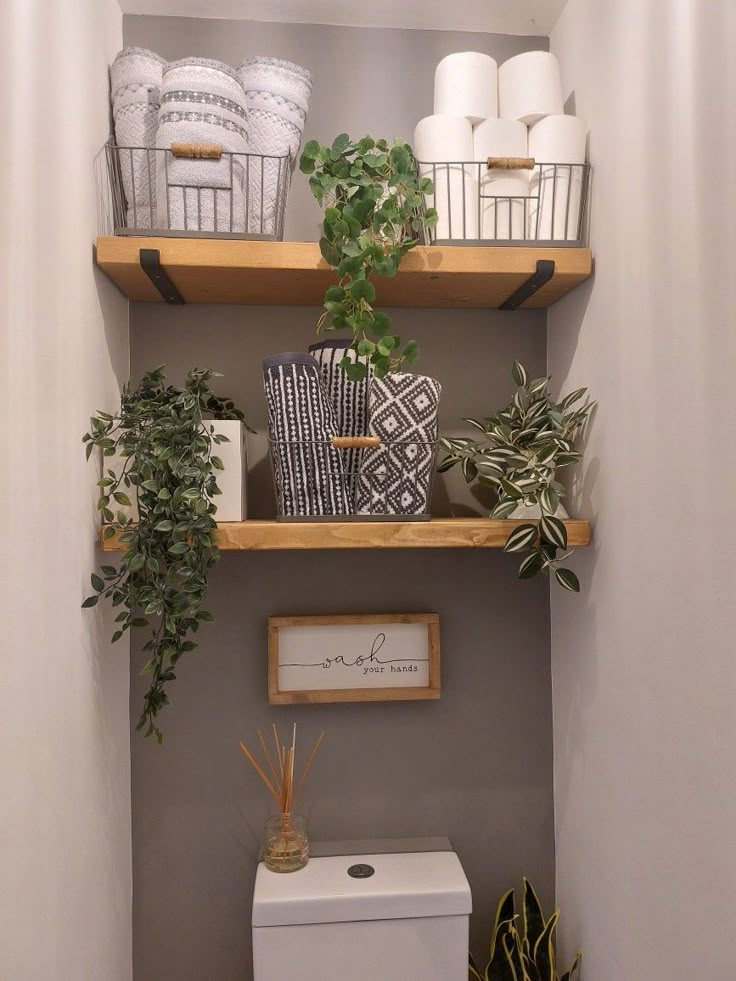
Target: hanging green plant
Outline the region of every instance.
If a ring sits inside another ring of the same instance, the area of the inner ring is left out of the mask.
[[[417,244],[416,232],[436,225],[437,215],[434,209],[423,209],[423,195],[433,192],[431,179],[420,177],[412,149],[404,140],[376,140],[367,135],[354,143],[347,134],[340,134],[329,147],[312,140],[305,145],[300,162],[301,172],[310,175],[309,184],[316,201],[325,208],[320,249],[324,258],[338,273],[340,283],[327,289],[323,312],[317,326],[320,331],[351,329],[354,336],[353,348],[363,361],[346,355],[342,362],[343,369],[354,382],[365,378],[368,371],[367,360],[377,378],[419,359],[419,349],[416,341],[410,340],[403,345],[400,337],[393,332],[390,317],[375,309],[376,289],[371,278],[396,276],[402,257]]]
[[[538,523],[524,523],[514,528],[505,544],[505,552],[526,553],[519,569],[519,578],[528,579],[541,572],[554,576],[559,585],[568,590],[578,592],[580,585],[575,572],[560,565],[574,550],[568,550],[567,531],[558,511],[566,490],[555,478],[558,470],[582,460],[582,455],[575,447],[575,440],[586,424],[595,403],[590,401],[580,404],[588,392],[584,387],[555,402],[548,393],[549,377],[530,379],[523,365],[515,361],[511,372],[517,389],[510,403],[497,413],[482,420],[464,419],[482,433],[482,438],[441,438],[440,443],[445,452],[438,468],[441,473],[459,464],[468,483],[477,479],[480,484],[493,488],[498,495],[490,518],[525,517],[524,510],[530,509],[529,517],[539,518]]]
[[[231,401],[214,395],[208,381],[219,374],[205,369],[190,370],[183,388],[165,385],[164,365],[146,374],[135,388],[129,382],[122,391],[120,412],[116,415],[99,411],[91,419],[91,430],[83,436],[88,460],[96,447],[106,460],[115,457],[115,469],[103,469],[97,506],[105,521],[104,538],[118,536],[125,549],[119,567],[104,565],[90,577],[94,592],[83,602],[83,607],[94,607],[102,597],[123,608],[117,617],[113,643],[132,627],[151,627],[151,636],[143,649],[150,657],[142,673],[151,676],[137,728],[163,741],[156,717],[169,700],[165,686],[175,679],[175,666],[182,655],[198,646],[193,639],[201,623],[215,619],[203,606],[208,582],[208,572],[220,556],[214,536],[218,472],[224,465],[213,450],[228,437],[214,433],[207,419],[244,419]],[[136,507],[137,520],[114,507]]]

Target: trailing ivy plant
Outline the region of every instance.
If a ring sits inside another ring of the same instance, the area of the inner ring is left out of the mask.
[[[123,389],[118,415],[99,411],[91,419],[91,430],[83,436],[88,460],[96,447],[103,452],[103,469],[97,506],[105,522],[104,539],[118,535],[125,548],[119,567],[104,565],[90,577],[93,591],[82,607],[94,607],[102,596],[121,608],[112,640],[117,642],[130,627],[151,628],[151,635],[143,649],[150,657],[142,673],[151,676],[137,728],[163,741],[157,718],[162,708],[169,703],[166,686],[175,679],[175,667],[181,656],[198,646],[193,639],[201,623],[215,619],[202,605],[207,591],[208,571],[220,557],[214,536],[218,471],[224,467],[214,448],[228,438],[213,432],[206,419],[244,419],[232,401],[214,395],[208,383],[217,373],[204,369],[190,370],[183,388],[166,385],[163,365],[147,373],[135,388],[130,382]],[[135,505],[137,521],[119,509]]]
[[[549,377],[542,377],[530,380],[525,367],[516,361],[511,372],[517,387],[511,402],[497,413],[481,420],[469,419],[464,420],[481,432],[482,438],[441,438],[440,443],[445,452],[438,469],[445,472],[459,463],[467,482],[476,481],[497,491],[497,502],[491,513],[491,518],[507,518],[521,505],[540,507],[539,523],[526,522],[514,528],[505,544],[505,552],[526,553],[519,569],[519,578],[528,579],[543,571],[549,575],[553,572],[556,580],[563,588],[577,592],[581,587],[573,570],[560,566],[575,550],[568,550],[566,526],[556,513],[566,489],[556,478],[559,469],[578,462],[583,456],[575,447],[576,438],[586,423],[595,404],[585,399],[587,388],[577,389],[556,403],[548,393]]]
[[[367,376],[369,362],[377,378],[419,358],[419,347],[413,339],[403,345],[400,337],[393,333],[390,318],[374,308],[376,289],[371,279],[375,276],[393,277],[397,273],[402,257],[417,244],[416,233],[437,223],[436,210],[423,208],[423,195],[433,193],[432,181],[420,176],[412,149],[404,140],[376,140],[369,136],[353,142],[347,134],[340,134],[329,147],[312,140],[305,145],[300,162],[300,170],[309,176],[310,188],[318,203],[325,208],[320,249],[323,257],[338,272],[339,284],[328,288],[318,329],[325,331],[349,328],[354,334],[353,348],[363,361],[346,355],[341,365],[350,379],[357,381]]]
[[[468,981],[557,981],[572,981],[580,965],[582,955],[579,950],[570,967],[561,974],[557,967],[554,935],[560,915],[559,909],[546,918],[537,895],[530,882],[524,877],[523,883],[522,916],[516,913],[513,889],[508,890],[500,899],[496,912],[490,943],[490,961],[482,974],[471,956]]]

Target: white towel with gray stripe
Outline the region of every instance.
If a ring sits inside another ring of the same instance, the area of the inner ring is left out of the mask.
[[[280,205],[287,191],[289,174],[296,161],[302,140],[312,87],[312,76],[308,70],[291,62],[267,57],[255,57],[245,61],[238,67],[238,77],[245,91],[248,116],[248,149],[253,156],[249,161],[250,170],[247,176],[248,216],[248,231],[255,234],[278,235],[277,219],[282,210]]]
[[[126,203],[128,228],[151,228],[155,214],[156,135],[157,131],[163,68],[166,64],[165,60],[153,52],[143,48],[127,47],[116,56],[110,71],[112,105],[116,145],[120,148],[117,155]]]
[[[157,146],[168,151],[158,153],[157,186],[157,211],[159,227],[187,231],[241,232],[245,231],[244,168],[246,149],[246,113],[244,93],[233,69],[223,63],[206,59],[188,58],[169,64],[163,75]],[[217,144],[225,151],[221,159],[176,159],[169,150],[174,142]]]
[[[330,438],[337,433],[337,421],[331,401],[323,384],[319,366],[313,357],[300,353],[287,353],[267,358],[263,361],[264,383],[269,419],[269,436],[279,515],[294,517],[349,514],[351,509],[340,453],[331,445]]]
[[[390,515],[427,514],[429,510],[436,441],[438,437],[438,409],[441,392],[441,383],[427,376],[396,372],[371,382],[369,393],[370,433],[380,437],[382,445],[377,449],[366,449],[363,453],[356,504],[357,513]]]
[[[350,381],[341,365],[342,360],[346,357],[353,361],[358,357],[348,339],[328,339],[309,347],[309,352],[319,365],[323,383],[335,410],[338,436],[363,436],[368,434],[368,405],[369,377],[357,382]],[[361,465],[363,451],[359,449],[346,449],[340,451],[351,497],[354,497]]]

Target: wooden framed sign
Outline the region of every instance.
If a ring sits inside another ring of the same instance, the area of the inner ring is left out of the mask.
[[[440,670],[439,616],[434,613],[288,617],[270,617],[268,623],[268,690],[270,704],[438,699],[441,693]]]

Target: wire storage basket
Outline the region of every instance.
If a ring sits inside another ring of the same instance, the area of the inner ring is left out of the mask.
[[[286,205],[292,172],[292,157],[232,153],[215,144],[174,143],[168,148],[119,146],[111,139],[105,147],[114,233],[120,235],[283,240]]]
[[[502,244],[506,246],[527,246],[531,243],[559,247],[582,247],[587,241],[589,193],[591,169],[589,164],[553,163],[538,162],[533,158],[491,157],[484,161],[417,162],[420,174],[433,180],[434,194],[425,196],[425,206],[435,208],[438,215],[437,225],[426,233],[425,244]]]
[[[342,520],[353,521],[429,520],[438,442],[386,441],[376,436],[334,437],[324,441],[285,441],[268,438],[277,506],[277,520],[299,522]]]

